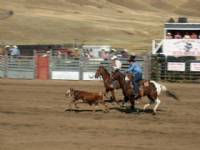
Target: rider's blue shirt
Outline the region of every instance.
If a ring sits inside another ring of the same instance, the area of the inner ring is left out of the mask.
[[[133,74],[134,74],[134,78],[133,83],[139,83],[140,80],[142,80],[142,70],[141,66],[137,63],[132,63],[131,65],[130,63],[128,70],[127,71]]]
[[[129,65],[128,72],[135,74],[134,75],[138,73],[142,73],[142,69],[139,64],[135,63],[133,63]]]

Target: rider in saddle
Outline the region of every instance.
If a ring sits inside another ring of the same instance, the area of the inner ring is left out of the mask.
[[[116,55],[115,55],[111,57],[111,62],[112,60],[111,64],[112,70],[113,72],[117,70],[119,70],[120,72],[122,65],[122,63],[121,62]],[[113,88],[117,87],[118,83],[118,81],[113,81],[112,84]]]
[[[127,72],[132,73],[134,77],[133,81],[132,82],[132,83],[134,87],[135,94],[135,98],[136,100],[139,96],[139,91],[140,93],[139,89],[139,85],[140,87],[139,83],[142,79],[142,69],[140,65],[135,61],[135,57],[136,57],[135,55],[131,55],[128,60],[129,64],[130,64],[128,69]]]
[[[121,69],[122,65],[121,61],[120,61],[116,55],[115,55],[111,57],[112,63],[112,71],[119,70]]]

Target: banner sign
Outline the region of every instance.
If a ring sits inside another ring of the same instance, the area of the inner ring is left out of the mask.
[[[168,62],[168,71],[185,71],[185,63],[175,62]]]
[[[78,72],[72,71],[52,71],[52,79],[56,79],[71,80],[79,80],[79,72],[77,71]]]
[[[190,63],[190,71],[193,71],[200,72],[200,63]]]
[[[181,56],[200,56],[200,39],[164,39],[163,46],[163,54],[167,55],[168,56],[178,56],[176,57]]]
[[[101,80],[101,78],[97,78],[99,79],[95,78],[95,72],[83,72],[83,80]]]

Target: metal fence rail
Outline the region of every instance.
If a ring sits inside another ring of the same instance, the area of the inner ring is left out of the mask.
[[[136,60],[142,67],[144,76],[142,77],[145,79],[161,80],[170,81],[193,82],[200,82],[200,71],[198,71],[198,66],[200,66],[200,61],[196,60],[187,60],[183,59],[181,60],[165,58],[161,58],[157,56],[147,55]],[[67,58],[63,57],[61,58],[56,56],[46,55],[49,57],[48,72],[48,79],[52,79],[75,80],[95,80],[94,76],[97,69],[102,64],[110,73],[112,69],[111,66],[111,61],[107,60],[106,61],[98,60],[91,60],[79,58]],[[16,58],[5,56],[0,56],[0,77],[3,78],[27,79],[36,79],[38,73],[37,60],[35,56],[23,56]],[[169,70],[168,65],[169,62],[184,63],[185,67],[183,71],[175,71]],[[127,59],[121,59],[122,65],[122,71],[126,71],[128,67],[129,63],[128,63]],[[197,63],[197,70],[191,70],[191,63]]]
[[[1,56],[0,63],[0,76],[5,78],[9,78],[26,79],[34,79],[35,77],[35,61],[34,57],[24,56],[20,56],[22,57],[15,58],[8,56]]]
[[[6,66],[5,65],[6,60],[4,56],[0,55],[0,76],[1,78],[5,77]]]
[[[191,65],[192,63],[196,63],[200,65],[200,61],[196,60],[182,60],[173,59],[175,60],[164,58],[164,60],[154,56],[153,58],[152,56],[151,69],[152,69],[151,74],[151,78],[154,80],[161,80],[177,82],[200,82],[200,71],[196,70],[192,70]],[[179,63],[183,63],[185,67],[184,66],[184,70],[180,71],[179,70],[175,71],[169,70],[168,65],[169,62]]]
[[[59,58],[56,56],[51,56],[50,61],[50,78],[53,79],[67,79],[71,80],[69,79],[79,80],[80,76],[79,74],[80,70],[80,62],[78,58],[73,59],[67,58]]]

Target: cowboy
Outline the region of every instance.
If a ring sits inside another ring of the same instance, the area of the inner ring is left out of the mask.
[[[132,83],[134,87],[135,95],[135,99],[138,98],[139,94],[139,83],[142,79],[142,70],[141,66],[137,63],[136,64],[135,57],[137,56],[131,55],[128,60],[130,65],[129,66],[127,72],[132,73],[134,76],[134,81],[133,79]]]
[[[118,70],[120,71],[122,66],[122,63],[121,62],[116,55],[115,55],[111,57],[112,63],[111,64],[112,70],[114,73],[117,69]],[[112,88],[115,88],[119,86],[118,80],[117,82],[116,80],[112,82]]]
[[[112,63],[112,67],[113,71],[118,70],[120,70],[122,66],[122,64],[120,60],[119,60],[117,56],[115,56],[115,55],[111,57]]]

